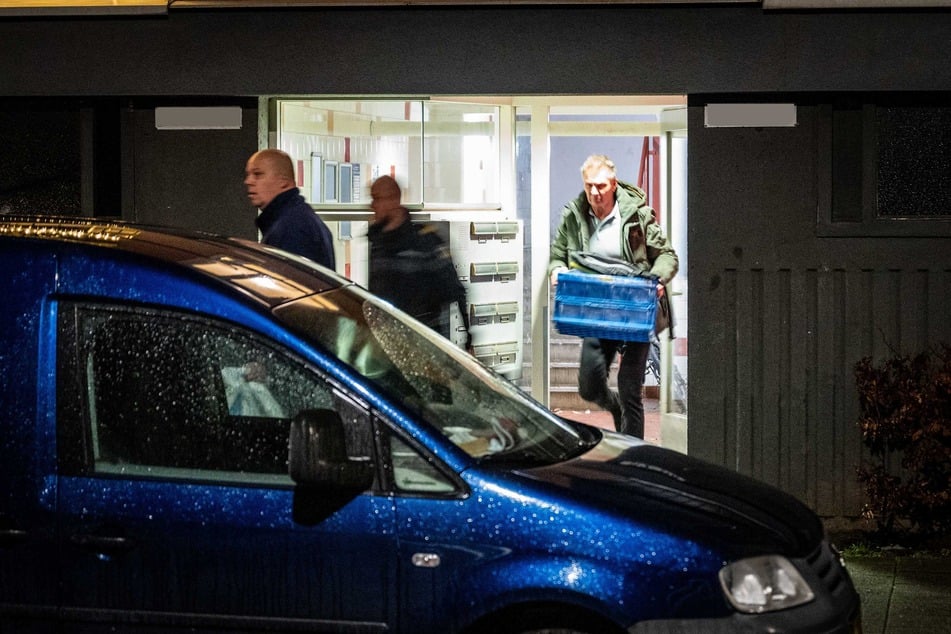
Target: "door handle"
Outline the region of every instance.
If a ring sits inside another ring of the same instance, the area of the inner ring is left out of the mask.
[[[28,535],[26,531],[18,529],[12,528],[4,528],[0,529],[0,547],[10,547],[26,541]]]
[[[90,534],[77,534],[70,537],[70,541],[81,548],[102,555],[108,556],[120,554],[128,551],[135,547],[135,541],[120,535]]]
[[[0,547],[8,547],[16,545],[25,541],[28,535],[27,531],[17,528],[13,520],[7,516],[0,516]]]

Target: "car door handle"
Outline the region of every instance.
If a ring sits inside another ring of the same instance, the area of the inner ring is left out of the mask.
[[[0,530],[0,547],[10,547],[26,541],[28,535],[26,531],[13,528],[4,528]]]
[[[26,541],[28,535],[27,531],[18,528],[12,518],[6,515],[0,515],[0,547],[6,547],[13,546]]]
[[[129,551],[135,546],[134,540],[122,536],[116,535],[76,534],[71,537],[70,541],[74,544],[84,549],[106,555],[114,555]]]

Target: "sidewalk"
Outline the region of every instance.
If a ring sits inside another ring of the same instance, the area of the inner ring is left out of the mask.
[[[925,555],[898,555],[884,554],[879,557],[847,557],[844,561],[862,601],[863,634],[914,634],[951,633],[951,558]]]

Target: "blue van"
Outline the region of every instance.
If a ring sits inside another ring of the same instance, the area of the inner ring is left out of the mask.
[[[246,241],[93,219],[0,217],[0,381],[0,632],[305,632],[502,633],[553,632],[859,632],[860,599],[815,514],[796,499],[768,485],[640,440],[562,419],[464,352],[350,281],[301,258]]]

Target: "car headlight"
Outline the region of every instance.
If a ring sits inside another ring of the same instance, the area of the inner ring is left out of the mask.
[[[746,613],[759,613],[785,609],[809,602],[814,598],[814,594],[797,570],[784,556],[770,555],[739,560],[720,569],[719,578],[723,589],[729,601],[738,611]]]

